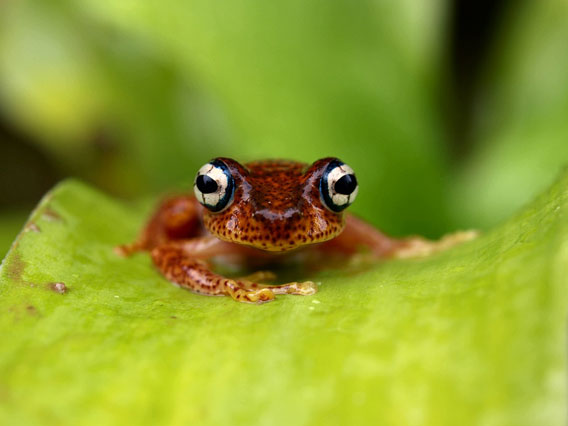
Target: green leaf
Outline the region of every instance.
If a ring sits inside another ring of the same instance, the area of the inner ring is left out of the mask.
[[[476,240],[435,256],[418,260],[384,261],[360,273],[333,271],[319,275],[320,291],[313,297],[285,296],[261,306],[236,303],[228,298],[204,297],[172,286],[155,271],[145,253],[126,260],[113,254],[113,245],[132,239],[146,216],[144,209],[123,205],[76,181],[65,181],[44,198],[2,265],[0,292],[0,424],[70,424],[77,425],[172,424],[334,424],[445,425],[468,424],[565,425],[566,377],[565,323],[568,299],[568,174],[564,175],[552,188],[511,220]],[[64,283],[67,292],[58,293],[55,283]]]

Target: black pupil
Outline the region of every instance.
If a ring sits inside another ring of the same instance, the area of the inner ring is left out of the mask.
[[[196,183],[197,187],[202,193],[207,194],[216,192],[218,188],[218,186],[215,180],[206,175],[199,175],[196,180]]]
[[[355,175],[351,174],[347,174],[342,177],[336,182],[334,187],[336,192],[340,194],[348,195],[352,193],[356,189],[357,185],[357,181]]]

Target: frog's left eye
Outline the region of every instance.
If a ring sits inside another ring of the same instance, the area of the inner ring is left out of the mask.
[[[214,160],[200,168],[194,182],[194,192],[198,201],[208,209],[213,212],[219,212],[227,207],[232,203],[233,199],[235,185],[234,180],[226,164],[219,160]]]
[[[358,185],[356,177],[352,168],[338,160],[333,160],[328,164],[320,181],[320,192],[324,205],[331,210],[335,212],[340,212],[349,206],[356,198],[358,191]]]

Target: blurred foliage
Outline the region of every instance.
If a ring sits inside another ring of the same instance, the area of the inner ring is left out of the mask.
[[[474,226],[487,227],[505,219],[529,199],[544,189],[568,162],[568,80],[565,73],[568,68],[568,2],[563,0],[533,1],[521,2],[510,10],[507,23],[493,49],[491,58],[479,88],[475,108],[473,137],[476,142],[476,151],[458,171],[458,183],[453,187],[452,206],[456,223]]]
[[[212,156],[225,155],[244,161],[266,157],[283,157],[309,161],[334,154],[354,166],[362,183],[360,197],[352,209],[393,235],[416,233],[434,237],[454,228],[489,227],[512,213],[552,179],[568,156],[566,113],[568,104],[568,83],[565,78],[568,11],[566,1],[523,2],[508,10],[473,98],[473,150],[470,156],[457,162],[449,158],[451,139],[444,103],[448,96],[447,17],[450,4],[444,1],[352,2],[295,1],[280,3],[249,0],[219,4],[199,0],[154,2],[61,0],[53,2],[9,1],[0,5],[0,114],[27,134],[57,167],[60,176],[72,175],[81,177],[114,194],[131,197],[190,185],[195,170]]]
[[[443,3],[433,3],[416,9],[411,1],[398,4],[301,2],[230,2],[219,8],[209,2],[159,3],[127,2],[60,2],[41,5],[25,2],[10,3],[2,17],[0,50],[3,103],[6,114],[31,132],[65,167],[65,172],[81,176],[114,193],[130,195],[150,191],[155,192],[182,182],[187,186],[200,164],[219,154],[246,160],[268,157],[285,157],[308,161],[333,154],[353,165],[363,183],[356,210],[394,233],[418,231],[433,235],[443,233],[447,221],[444,197],[448,163],[444,157],[442,126],[437,106]]]
[[[5,211],[0,214],[0,250],[6,250],[4,251],[0,251],[0,257],[3,259],[6,251],[7,252],[14,240],[14,235],[21,230],[25,223],[25,219],[29,214],[29,212],[17,211]]]

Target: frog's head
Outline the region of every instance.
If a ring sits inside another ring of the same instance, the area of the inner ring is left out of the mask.
[[[344,211],[355,199],[358,189],[357,181],[353,170],[337,158],[327,158],[316,161],[311,165],[290,161],[271,160],[254,162],[243,165],[234,160],[226,158],[216,158],[199,169],[194,184],[194,191],[198,200],[203,206],[203,223],[212,234],[223,240],[252,246],[259,249],[271,251],[288,251],[304,245],[327,241],[339,235],[345,226]]]

